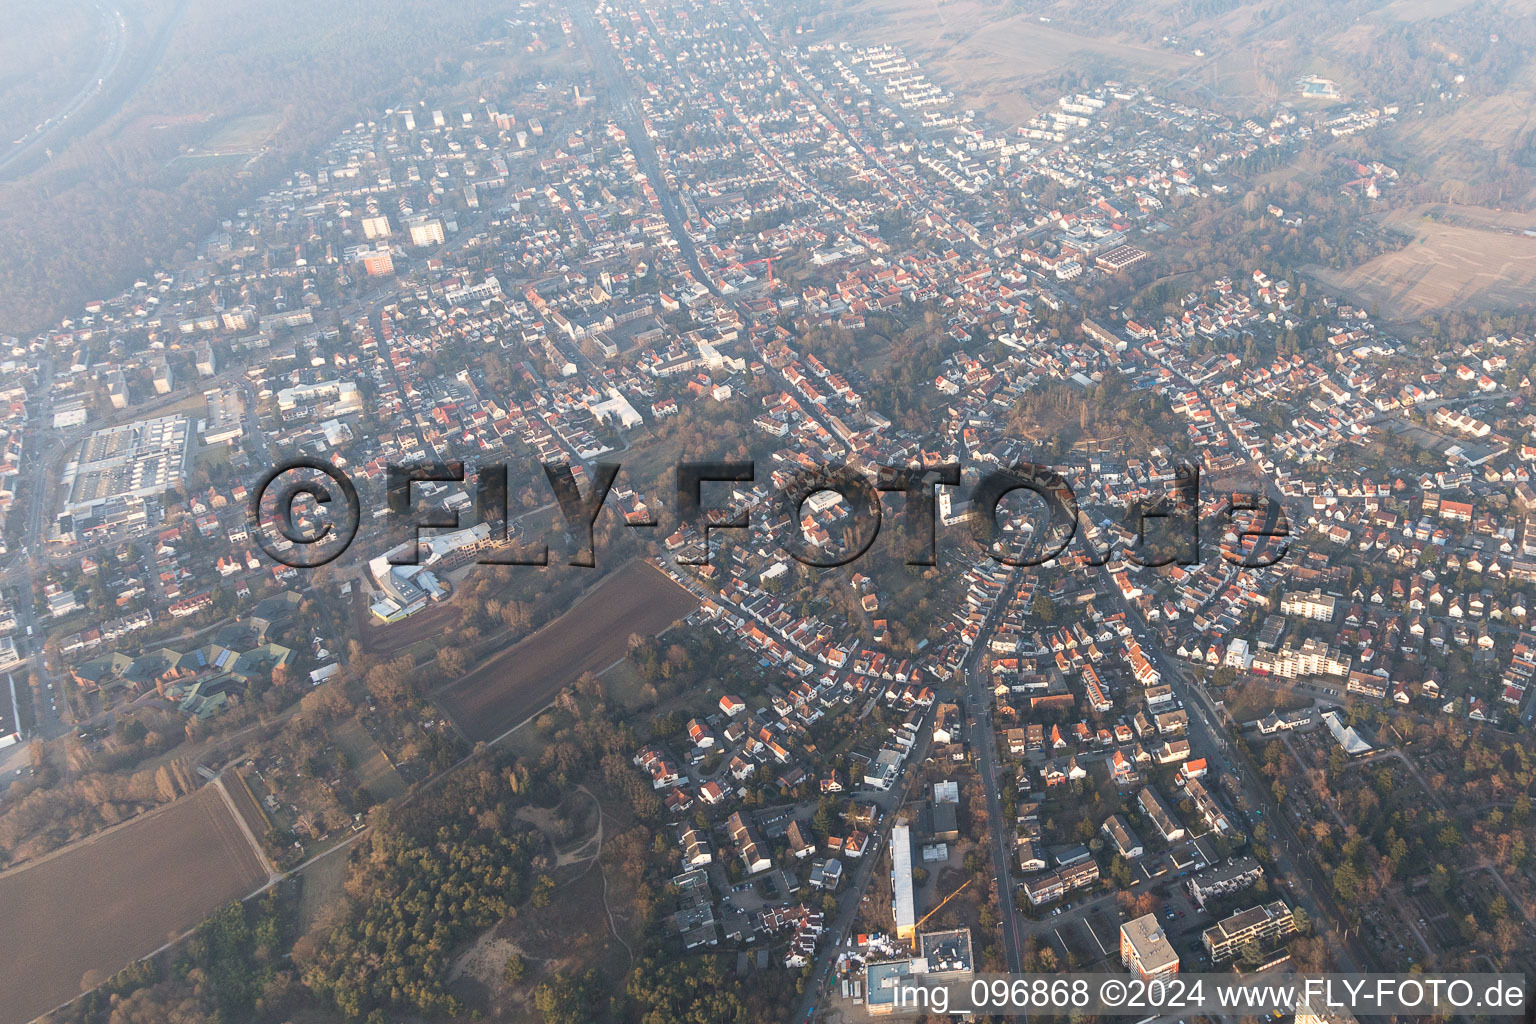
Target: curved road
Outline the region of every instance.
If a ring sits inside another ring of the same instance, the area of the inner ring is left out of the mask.
[[[103,23],[107,36],[107,43],[99,61],[82,88],[53,114],[37,124],[32,130],[12,141],[8,150],[0,159],[0,173],[6,172],[17,162],[35,152],[57,134],[70,127],[69,121],[104,92],[107,83],[117,71],[126,50],[127,23],[120,9],[95,0],[94,6]]]

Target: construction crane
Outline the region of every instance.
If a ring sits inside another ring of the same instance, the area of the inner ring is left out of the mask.
[[[774,286],[773,270],[772,269],[773,261],[779,257],[770,256],[745,263],[738,264],[739,268],[744,271],[748,268],[763,264],[767,265],[766,281],[768,290],[773,290]]]
[[[913,926],[914,936],[924,923],[941,909],[952,899],[959,894],[971,883],[972,879],[967,879],[963,884],[948,895]]]

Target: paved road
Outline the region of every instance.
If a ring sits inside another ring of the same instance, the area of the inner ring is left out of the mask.
[[[981,668],[982,656],[1000,614],[1020,585],[1024,570],[1015,570],[991,607],[970,653],[962,666],[968,703],[975,712],[976,726],[972,738],[978,769],[986,795],[991,834],[990,852],[997,882],[997,899],[1000,930],[1003,939],[1005,968],[1014,973],[1022,972],[1021,929],[1014,900],[1012,866],[1015,850],[1012,844],[1013,823],[1005,820],[1002,813],[995,731],[991,719],[992,702],[987,680]]]
[[[882,855],[901,808],[909,797],[912,786],[919,774],[919,766],[926,760],[931,737],[930,721],[925,720],[920,727],[920,740],[910,753],[899,784],[886,793],[860,792],[861,799],[870,800],[881,807],[884,817],[850,884],[840,898],[837,914],[827,923],[812,968],[812,978],[789,1020],[797,1022],[809,1019],[831,975],[831,969],[839,948],[845,946],[861,904],[863,896],[876,869],[883,861]]]
[[[645,129],[643,108],[634,93],[630,79],[616,59],[608,37],[595,22],[591,9],[585,2],[572,3],[570,9],[594,62],[607,81],[612,105],[624,131],[630,148],[656,195],[663,214],[686,262],[699,284],[714,291],[711,280],[704,270],[672,189],[661,171],[654,145]]]
[[[1372,961],[1357,939],[1342,926],[1331,897],[1329,886],[1308,856],[1291,823],[1266,786],[1254,776],[1245,759],[1237,755],[1227,737],[1227,728],[1202,684],[1189,678],[1183,667],[1172,663],[1155,643],[1147,642],[1142,647],[1153,665],[1189,712],[1189,735],[1192,746],[1205,750],[1212,776],[1229,775],[1238,781],[1251,807],[1260,809],[1261,819],[1272,835],[1272,845],[1277,852],[1276,865],[1282,878],[1294,880],[1290,893],[1293,902],[1299,903],[1311,917],[1319,934],[1324,937],[1340,971],[1351,972],[1371,969]],[[1136,606],[1124,600],[1108,577],[1108,568],[1100,568],[1106,590],[1120,603],[1136,633],[1149,636],[1152,630]]]
[[[83,86],[53,114],[11,143],[6,152],[0,156],[0,173],[7,171],[16,163],[46,145],[58,135],[76,126],[70,121],[99,96],[118,69],[126,48],[127,28],[123,13],[115,6],[110,7],[98,1],[94,6],[107,38],[98,61]]]

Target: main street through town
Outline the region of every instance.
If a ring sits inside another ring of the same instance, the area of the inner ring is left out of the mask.
[[[998,912],[1007,970],[1016,973],[1022,972],[1022,952],[1012,876],[1013,850],[1010,843],[1014,823],[1003,820],[995,730],[991,720],[991,694],[981,655],[996,626],[999,614],[1022,581],[1022,570],[1015,570],[989,611],[970,654],[962,667],[968,704],[975,726],[971,732],[977,767],[986,795],[992,856],[996,878]]]
[[[1190,745],[1206,757],[1211,775],[1235,779],[1249,804],[1274,838],[1275,866],[1293,898],[1309,913],[1320,934],[1326,938],[1338,970],[1349,972],[1370,969],[1371,961],[1358,940],[1342,922],[1327,885],[1310,858],[1288,818],[1246,760],[1235,753],[1222,716],[1200,681],[1192,678],[1182,667],[1171,663],[1155,642],[1144,642],[1143,649],[1156,671],[1168,683],[1189,714]],[[1107,567],[1099,568],[1105,592],[1113,596],[1140,639],[1151,637],[1151,628],[1135,604],[1125,599],[1110,579]]]

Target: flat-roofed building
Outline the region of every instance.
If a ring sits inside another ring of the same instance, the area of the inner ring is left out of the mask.
[[[1284,595],[1281,604],[1281,611],[1286,614],[1292,614],[1317,621],[1328,622],[1333,619],[1336,611],[1337,599],[1318,590],[1301,592],[1291,592]]]
[[[1280,899],[1270,903],[1239,911],[1202,932],[1202,941],[1214,962],[1224,961],[1236,955],[1249,940],[1263,943],[1297,931],[1291,909]]]
[[[1158,922],[1155,914],[1148,914],[1120,925],[1120,953],[1122,963],[1144,979],[1170,976],[1178,973],[1180,964],[1178,955]]]
[[[1295,1008],[1294,1024],[1356,1024],[1356,1018],[1346,1010],[1340,1008],[1328,1006],[1322,997],[1310,998],[1304,995]]]
[[[160,495],[181,485],[188,461],[190,420],[180,416],[166,416],[107,427],[93,433],[82,442],[77,457],[66,466],[60,486],[67,495],[63,508],[67,514],[78,516],[115,500],[130,502]]]
[[[972,948],[971,932],[967,927],[959,929],[919,933],[918,938],[918,958],[924,961],[928,980],[942,982],[968,979],[974,974],[975,964]]]
[[[210,447],[221,444],[233,444],[239,441],[244,432],[245,414],[244,401],[238,389],[234,387],[208,390],[204,395],[206,410],[205,418],[200,425],[204,444]]]
[[[151,367],[152,382],[156,394],[164,395],[169,393],[174,385],[174,374],[167,361],[162,358],[155,361]]]
[[[913,973],[913,961],[909,958],[899,960],[869,964],[866,970],[867,990],[866,1011],[870,1016],[892,1015],[897,1009],[897,991]]]
[[[411,245],[419,247],[441,246],[445,241],[444,227],[442,221],[432,218],[419,217],[407,222]]]
[[[1264,874],[1257,860],[1249,856],[1233,857],[1223,864],[1201,872],[1190,879],[1188,883],[1189,893],[1203,911],[1208,900],[1242,890],[1256,883]]]
[[[893,904],[893,918],[898,939],[912,941],[914,937],[916,920],[912,870],[912,851],[910,829],[906,822],[893,826],[891,837]]]
[[[1126,244],[1121,244],[1097,255],[1095,259],[1096,264],[1099,268],[1113,273],[1127,268],[1149,257],[1148,252],[1138,247]]]
[[[343,380],[328,380],[308,384],[298,385],[280,390],[276,395],[279,413],[286,419],[304,414],[323,419],[361,413],[363,406],[361,394],[355,382]]]

